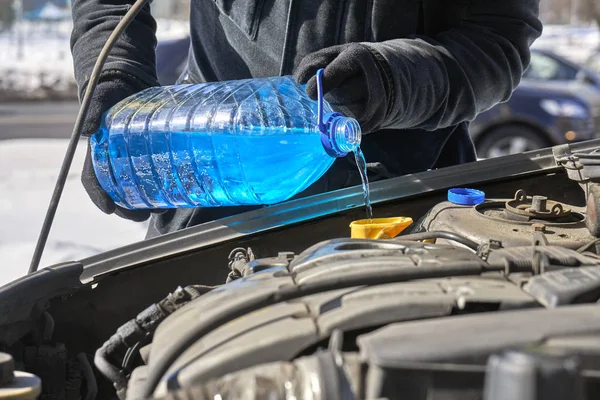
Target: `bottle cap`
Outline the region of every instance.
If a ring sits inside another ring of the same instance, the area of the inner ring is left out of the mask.
[[[360,146],[361,138],[361,131],[359,123],[353,118],[346,117],[337,112],[327,114],[323,114],[324,103],[322,81],[324,70],[323,67],[316,72],[318,100],[317,98],[318,108],[317,124],[321,135],[321,142],[327,154],[334,158],[345,157],[350,151],[354,151]]]
[[[474,189],[462,188],[453,188],[448,191],[448,201],[460,205],[474,205],[483,203],[485,199],[485,193],[482,191]]]

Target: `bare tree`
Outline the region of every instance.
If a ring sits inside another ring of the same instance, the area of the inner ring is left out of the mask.
[[[175,18],[183,19],[187,19],[189,18],[190,8],[190,0],[177,0],[175,1],[171,0],[173,3],[173,13]]]
[[[581,19],[585,21],[594,22],[600,29],[600,0],[580,0],[579,14]]]
[[[0,0],[0,32],[10,29],[15,20],[15,11],[12,5],[12,0]]]
[[[572,6],[573,2],[578,0],[542,0],[540,3],[540,14],[542,19],[545,24],[568,24],[571,20],[571,14]]]

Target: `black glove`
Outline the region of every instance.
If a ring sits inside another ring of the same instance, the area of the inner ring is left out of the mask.
[[[84,123],[82,135],[88,138],[87,152],[82,172],[81,180],[88,195],[94,204],[102,211],[107,214],[115,214],[123,218],[138,222],[146,221],[150,216],[151,212],[148,210],[130,210],[117,206],[107,193],[103,190],[98,181],[93,167],[91,153],[91,147],[89,143],[89,136],[93,135],[99,128],[103,114],[111,107],[127,97],[140,91],[145,88],[145,86],[128,83],[121,79],[115,78],[100,81],[94,92],[93,98],[90,104],[89,111]]]
[[[379,53],[366,45],[357,43],[350,43],[326,48],[306,56],[301,62],[294,74],[296,81],[302,84],[307,83],[306,91],[310,98],[317,100],[316,71],[324,67],[323,80],[323,90],[326,95],[325,98],[336,111],[357,119],[364,134],[378,130],[384,122],[390,108],[393,97],[393,84],[391,72],[388,64]]]

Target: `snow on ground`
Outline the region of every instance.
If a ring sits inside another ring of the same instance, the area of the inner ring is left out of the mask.
[[[26,21],[15,25],[11,31],[0,33],[0,93],[4,93],[5,97],[17,95],[28,98],[49,98],[72,97],[75,92],[72,61],[70,53],[70,35],[72,27],[72,22],[68,20],[60,22],[46,23]],[[188,25],[186,21],[166,20],[157,20],[158,26],[157,36],[159,40],[165,40],[183,37],[188,34]]]
[[[27,273],[28,267],[54,186],[67,144],[66,139],[21,139],[0,141],[0,286]],[[60,262],[76,260],[114,248],[143,240],[148,224],[131,222],[112,215],[106,215],[99,211],[88,198],[80,182],[80,173],[85,154],[83,146],[79,146],[75,159],[71,168],[45,252],[40,266],[46,266]]]

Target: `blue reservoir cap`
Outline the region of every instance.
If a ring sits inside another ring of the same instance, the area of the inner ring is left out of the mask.
[[[453,188],[448,191],[448,201],[460,205],[474,205],[483,203],[485,199],[485,193],[479,190],[464,188]]]

